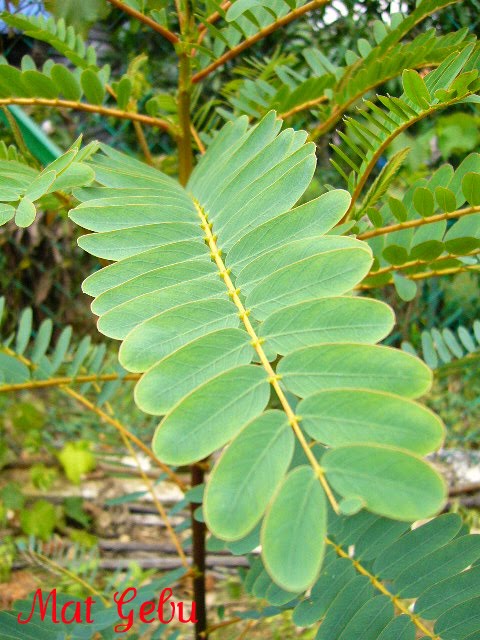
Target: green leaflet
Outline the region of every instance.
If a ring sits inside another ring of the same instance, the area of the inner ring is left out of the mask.
[[[354,248],[364,250],[366,245],[352,238],[337,236],[315,236],[294,241],[286,245],[275,248],[260,255],[239,272],[236,278],[236,283],[245,295],[249,293],[256,284],[272,274],[299,261],[318,255],[341,249],[350,249]]]
[[[460,573],[480,558],[480,537],[476,535],[465,535],[456,538],[447,544],[433,551],[427,556],[408,566],[404,570],[395,580],[395,587],[401,597],[410,598],[418,597],[422,592],[452,575]]]
[[[270,315],[261,325],[259,334],[266,339],[270,346],[283,355],[304,347],[325,343],[352,341],[360,343],[376,343],[390,333],[394,322],[394,316],[390,307],[379,301],[356,297],[335,297],[309,301],[286,307]]]
[[[28,367],[13,357],[0,352],[0,380],[4,383],[21,383],[30,379],[30,373]]]
[[[386,347],[350,344],[326,344],[296,351],[286,356],[280,363],[277,370],[288,389],[299,396],[304,397],[323,389],[347,388],[352,389],[369,389],[389,392],[413,398],[420,396],[430,388],[432,376],[431,371],[419,360],[411,355]]]
[[[12,206],[4,203],[0,203],[0,225],[4,224],[10,220],[15,216],[15,208]]]
[[[480,604],[480,597],[476,597],[460,604],[446,612],[439,618],[434,627],[435,633],[439,633],[446,640],[454,640],[458,639],[473,640],[477,637],[480,631],[480,618],[479,614]]]
[[[86,235],[79,238],[78,244],[85,250],[95,256],[110,260],[118,260],[136,255],[151,248],[187,240],[198,239],[198,229],[194,224],[181,222],[171,222],[139,226],[130,229],[126,228],[120,230]]]
[[[469,571],[464,571],[445,580],[440,581],[432,586],[416,601],[415,608],[415,612],[427,619],[434,619],[440,616],[444,610],[453,607],[467,599],[480,596],[480,566],[473,566]]]
[[[33,202],[27,197],[23,197],[17,207],[15,215],[15,221],[18,227],[26,227],[30,226],[35,219],[36,215],[36,208]]]
[[[398,447],[423,455],[438,448],[441,444],[444,436],[444,428],[439,418],[432,412],[417,403],[394,394],[376,391],[336,389],[324,391],[307,397],[299,403],[297,411],[307,432],[312,438],[332,447],[354,444],[369,443]]]
[[[144,371],[150,368],[154,364],[190,341],[217,329],[238,326],[240,320],[232,307],[225,299],[214,299],[176,305],[162,313],[155,316],[139,325],[128,334],[120,349],[119,358],[123,366],[132,371]]]
[[[234,21],[241,15],[253,7],[258,6],[263,4],[260,0],[238,0],[235,4],[228,9],[226,16],[226,20],[229,22]]]
[[[347,584],[355,578],[355,571],[351,563],[347,560],[343,558],[331,558],[329,563],[329,549],[327,546],[325,558],[320,576],[316,583],[312,586],[310,597],[301,601],[295,608],[293,612],[293,621],[298,626],[308,626],[318,621],[325,615],[338,593],[340,593]]]
[[[462,181],[462,190],[466,200],[470,206],[480,206],[480,175],[477,173],[470,172],[466,173]]]
[[[51,76],[58,90],[65,99],[76,101],[80,100],[82,93],[82,89],[76,76],[64,66],[59,64],[54,64],[51,70]]]
[[[406,615],[395,617],[378,637],[378,640],[415,640],[416,634],[416,629],[413,623]]]
[[[105,95],[105,88],[97,72],[89,68],[82,71],[80,79],[82,89],[88,101],[94,104],[101,105],[103,102]]]
[[[189,464],[208,455],[225,444],[240,431],[243,426],[262,412],[268,402],[270,391],[265,372],[260,366],[248,365],[235,368],[219,375],[195,390],[185,397],[167,414],[156,430],[152,445],[154,453],[168,464],[177,465]],[[235,387],[235,394],[230,393]]]
[[[251,531],[260,519],[278,485],[288,468],[293,454],[294,436],[284,413],[280,411],[267,411],[244,428],[225,451],[215,467],[209,481],[204,501],[205,515],[208,527],[214,534],[225,540],[234,540],[241,539]]]
[[[202,259],[207,262],[211,259],[205,254],[204,245],[200,241],[193,240],[175,243],[143,252],[112,264],[94,273],[83,282],[82,290],[90,296],[97,296],[138,276],[145,275],[156,269],[184,262],[193,259]]]
[[[348,208],[350,201],[350,195],[344,190],[335,190],[327,193],[288,212],[275,217],[271,220],[261,225],[245,235],[229,250],[226,261],[228,266],[236,272],[259,255],[283,245],[287,234],[292,241],[310,237],[318,236],[327,232],[342,218]]]
[[[31,201],[35,201],[47,193],[52,184],[56,178],[56,171],[47,171],[39,174],[33,181],[26,190],[25,197],[29,198]]]
[[[418,106],[427,109],[431,101],[431,96],[421,76],[415,70],[405,70],[402,77],[404,90],[407,97]]]
[[[286,306],[307,300],[316,298],[342,294],[352,289],[369,271],[372,261],[371,254],[363,249],[343,249],[321,253],[298,261],[279,270],[268,276],[253,288],[246,298],[247,306],[253,310],[257,318],[264,319],[270,314]]]
[[[102,201],[97,205],[95,200],[86,202],[75,209],[75,214],[71,216],[79,226],[92,231],[110,231],[143,225],[170,222],[172,218],[172,212],[182,214],[185,222],[197,222],[193,210],[174,202],[161,205],[152,198],[138,197],[126,199],[122,198],[118,203],[113,203],[107,206],[102,206]]]
[[[253,351],[248,334],[240,329],[221,329],[203,335],[170,353],[149,369],[137,384],[135,390],[135,401],[140,408],[147,413],[161,415],[166,413],[191,390],[218,374],[231,368],[252,362]],[[238,324],[238,319],[227,315],[223,324],[228,324],[229,319]]]
[[[27,308],[22,311],[18,324],[17,334],[15,337],[15,352],[21,355],[24,354],[29,342],[32,331],[33,311]]]
[[[179,283],[163,289],[153,291],[131,299],[115,307],[106,313],[99,319],[98,327],[101,332],[108,336],[119,339],[123,339],[141,323],[152,318],[152,327],[155,323],[154,317],[162,313],[183,305],[197,301],[202,301],[214,298],[225,298],[225,291],[217,275],[212,273],[200,279]]]
[[[393,617],[394,609],[393,605],[389,598],[383,595],[379,595],[365,603],[357,612],[350,621],[340,636],[338,640],[377,640],[380,634]]]
[[[302,591],[310,587],[319,573],[324,553],[324,544],[323,539],[326,533],[326,499],[323,491],[310,467],[302,466],[292,471],[280,486],[267,512],[263,525],[261,538],[263,550],[263,556],[267,570],[278,585],[290,591]]]
[[[462,522],[459,516],[455,514],[445,514],[410,532],[391,545],[377,557],[374,567],[375,573],[383,575],[390,580],[394,579],[399,575],[410,565],[414,563],[425,555],[446,544],[459,532]]]
[[[341,447],[328,451],[321,459],[327,478],[334,488],[345,498],[360,497],[368,509],[375,513],[400,520],[414,521],[427,514],[433,515],[441,508],[445,498],[445,488],[443,479],[429,465],[419,458],[399,449],[369,445],[354,445]],[[415,482],[410,481],[415,477]]]
[[[98,315],[102,315],[120,305],[133,299],[154,292],[158,292],[185,283],[194,281],[216,273],[215,264],[201,259],[191,260],[154,269],[133,278],[116,287],[111,288],[96,298],[92,305],[92,312]]]
[[[328,617],[324,620],[317,633],[314,640],[329,640],[337,634],[341,637],[346,631],[356,611],[362,608],[373,596],[373,588],[369,579],[365,576],[357,575],[341,590],[330,605]]]
[[[326,639],[341,637],[345,640],[367,637],[373,640],[413,640],[416,636],[415,616],[424,617],[417,608],[425,597],[434,606],[424,612],[428,615],[420,622],[428,627],[429,620],[446,623],[450,611],[456,626],[460,621],[455,612],[462,610],[466,612],[465,629],[478,623],[468,607],[478,596],[478,561],[474,561],[479,549],[478,535],[463,535],[462,519],[456,514],[444,514],[425,523],[413,525],[377,516],[364,510],[353,516],[338,516],[330,512],[326,551],[320,575],[307,594],[286,605],[285,609],[293,609],[293,622],[298,626],[306,626],[321,621],[317,636]],[[246,590],[252,592],[251,583],[271,603],[261,560],[257,559],[247,573],[245,580]],[[412,615],[398,615],[398,603],[405,594],[405,587],[409,580],[417,596]],[[445,595],[445,603],[440,602],[441,595]],[[379,599],[384,601],[385,607],[380,606]],[[468,638],[472,640],[476,637],[474,632]]]

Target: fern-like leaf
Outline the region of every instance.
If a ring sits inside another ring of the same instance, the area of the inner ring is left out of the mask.
[[[346,500],[354,498],[378,514],[409,520],[435,513],[442,503],[445,491],[440,477],[419,457],[440,445],[443,430],[438,419],[411,400],[428,390],[432,373],[418,360],[400,351],[374,345],[392,329],[392,314],[388,307],[376,301],[345,295],[368,273],[372,259],[368,246],[352,238],[326,234],[344,214],[350,199],[344,191],[333,191],[313,201],[292,209],[307,187],[315,169],[314,145],[305,143],[305,132],[279,131],[281,124],[272,112],[252,129],[244,117],[225,126],[195,169],[185,190],[171,178],[107,147],[91,163],[100,186],[79,190],[75,195],[84,202],[69,214],[78,225],[95,232],[81,237],[78,243],[89,253],[115,262],[86,279],[83,290],[96,298],[92,305],[101,332],[122,342],[119,361],[128,370],[142,375],[134,393],[138,406],[150,414],[164,415],[153,441],[154,452],[167,463],[182,465],[202,459],[233,440],[212,474],[206,493],[205,514],[210,529],[220,538],[236,540],[255,528],[266,510],[263,532],[263,550],[275,578],[282,586],[286,579],[282,564],[287,554],[296,568],[289,578],[300,588],[312,583],[321,568],[322,546],[308,543],[310,527],[298,527],[287,537],[273,535],[275,521],[289,522],[289,511],[303,495],[305,524],[310,522],[320,540],[327,525],[325,494],[336,505],[332,489]],[[378,424],[362,441],[353,443],[347,426],[354,400],[356,409],[378,414]],[[303,450],[305,464],[286,473],[292,457],[294,435]],[[319,461],[309,446],[312,438],[330,447]],[[331,420],[346,424],[338,435],[326,428]],[[410,416],[398,431],[395,427],[395,415]],[[379,482],[380,470],[389,469],[389,482]],[[273,390],[278,409],[266,409]],[[404,437],[406,432],[423,433],[421,439]],[[282,358],[275,370],[271,364],[279,354]],[[298,556],[311,551],[308,563]],[[254,505],[248,496],[259,496]]]
[[[460,516],[453,514],[442,515],[414,529],[405,524],[361,512],[353,517],[333,517],[322,574],[307,595],[280,590],[272,581],[261,559],[254,560],[245,578],[245,586],[248,592],[270,602],[269,616],[293,609],[293,622],[299,627],[308,627],[320,623],[315,640],[329,640],[334,637],[343,640],[396,640],[416,637],[416,632],[427,638],[438,638],[442,640],[476,638],[480,631],[478,619],[473,613],[478,605],[480,590],[480,574],[478,563],[480,556],[480,536],[469,534],[464,530]]]
[[[95,50],[93,46],[87,46],[81,36],[77,34],[72,26],[67,26],[63,18],[57,21],[53,17],[48,18],[41,16],[29,16],[19,13],[2,12],[0,16],[1,20],[11,27],[18,30],[35,39],[46,42],[55,49],[63,56],[70,60],[75,66],[83,69],[91,67],[98,69]]]

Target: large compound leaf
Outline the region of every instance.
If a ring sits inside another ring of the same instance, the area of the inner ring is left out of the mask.
[[[273,112],[251,128],[244,117],[228,123],[219,133],[193,172],[185,189],[164,174],[107,147],[91,162],[98,184],[76,191],[82,203],[69,214],[81,227],[95,232],[81,237],[78,244],[94,255],[115,262],[86,279],[83,290],[96,298],[91,308],[99,317],[99,331],[122,341],[119,360],[127,370],[142,374],[134,392],[138,406],[148,413],[164,416],[154,434],[153,451],[163,461],[177,465],[198,461],[229,444],[207,484],[204,512],[212,534],[238,545],[251,544],[266,511],[261,537],[266,567],[280,587],[294,592],[308,587],[319,573],[322,555],[325,506],[325,470],[338,494],[383,515],[426,517],[441,508],[445,488],[435,471],[418,457],[435,449],[441,443],[442,427],[434,416],[413,401],[430,387],[431,371],[417,358],[400,350],[375,345],[391,331],[394,315],[385,304],[354,296],[351,291],[367,276],[373,260],[370,247],[357,239],[328,233],[347,211],[350,199],[344,191],[332,191],[312,201],[296,206],[308,187],[315,168],[314,146],[305,142],[305,132],[284,130]],[[307,503],[312,541],[306,541],[304,527],[293,527],[287,536],[275,537],[279,521],[287,530],[292,517],[286,512],[300,500]],[[374,462],[376,453],[392,470],[378,498],[371,492],[380,480]],[[282,485],[292,457],[292,432],[300,446],[289,475]],[[328,447],[324,463],[317,461],[318,447],[310,447],[317,440]],[[352,394],[352,408],[344,401],[336,403],[327,394]],[[363,479],[354,493],[351,477],[356,473]],[[389,501],[395,495],[415,496],[415,508],[407,497]],[[294,411],[297,397],[304,398],[299,409]],[[300,567],[308,551],[312,561]],[[270,399],[276,411],[266,410]],[[282,569],[282,557],[290,559]]]

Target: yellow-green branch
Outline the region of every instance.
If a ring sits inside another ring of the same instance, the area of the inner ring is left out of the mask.
[[[281,113],[278,117],[283,120],[284,120],[298,113],[315,107],[322,103],[328,101],[327,96],[323,95],[322,96],[305,102],[285,112]],[[310,138],[311,137],[313,139],[311,134]]]
[[[475,250],[469,253],[461,255],[455,254],[448,254],[439,257],[433,260],[422,260],[420,259],[407,262],[397,265],[389,265],[381,268],[375,271],[370,271],[367,277],[368,278],[374,277],[397,271],[402,271],[414,267],[432,264],[435,266],[437,263],[450,260],[458,260],[463,257],[471,257],[477,255],[480,251],[480,250]]]
[[[458,273],[469,271],[476,271],[480,272],[480,265],[477,264],[473,265],[463,265],[459,267],[455,267],[446,269],[435,270],[409,275],[404,275],[407,279],[416,281],[430,278],[438,276],[454,275]],[[367,290],[392,285],[394,284],[393,280],[388,282],[376,285],[361,284],[355,287],[356,290]]]
[[[40,380],[33,380],[23,383],[8,384],[0,386],[0,393],[14,392],[44,388],[64,386],[75,384],[81,384],[93,382],[106,382],[121,379],[126,381],[139,380],[140,374],[128,374],[122,377],[118,374],[114,373],[113,374],[87,375],[72,377],[62,377]]]
[[[139,459],[137,454],[125,434],[121,432],[121,436],[125,446],[135,461],[140,475],[152,498],[154,504],[160,516],[164,523],[168,533],[176,549],[183,567],[188,569],[189,565],[188,560],[181,544],[180,540],[170,522],[167,512],[158,498],[153,484],[145,472]]]
[[[458,218],[480,212],[480,206],[472,206],[453,211],[407,221],[398,223],[391,225],[370,230],[360,234],[356,237],[363,240],[407,229],[419,227],[424,225],[446,220]]]
[[[262,29],[254,35],[246,39],[228,51],[201,71],[195,74],[192,78],[192,83],[198,83],[218,68],[239,55],[254,44],[259,41],[307,13],[326,4],[331,0],[312,0],[312,1],[296,9]]]
[[[388,76],[383,76],[369,86],[363,88],[345,102],[339,105],[334,105],[331,115],[323,122],[318,124],[315,128],[309,135],[309,139],[314,141],[321,135],[327,132],[335,123],[339,121],[348,108],[364,95],[389,80],[397,77],[401,73],[393,73]],[[315,107],[328,100],[326,94],[319,97],[305,102],[284,113],[280,114],[279,118],[286,119],[298,113]],[[438,63],[432,63],[420,62],[412,66],[413,69],[428,67],[431,68],[438,66]],[[335,88],[333,92],[335,95]]]
[[[109,415],[99,407],[90,401],[84,396],[80,394],[68,387],[61,387],[62,391],[74,399],[80,404],[88,409],[104,421],[113,426],[122,434],[137,445],[174,483],[183,491],[186,491],[186,486],[180,478],[166,465],[157,458],[151,450],[119,421],[115,418]]]
[[[92,113],[123,120],[129,120],[133,122],[138,122],[149,126],[156,127],[165,131],[172,133],[173,126],[165,120],[158,118],[146,115],[98,105],[93,105],[89,103],[60,99],[31,98],[14,97],[0,99],[0,106],[7,106],[13,104],[23,106],[43,106],[61,109],[69,109]]]

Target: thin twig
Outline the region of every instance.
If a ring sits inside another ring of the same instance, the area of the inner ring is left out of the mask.
[[[287,25],[296,19],[309,12],[329,2],[331,0],[312,0],[312,1],[296,9],[262,29],[256,34],[246,39],[228,51],[213,62],[204,69],[195,74],[192,78],[192,83],[198,83],[219,67],[231,60],[256,43],[279,29]]]
[[[205,154],[206,150],[205,146],[201,140],[197,131],[193,124],[191,124],[191,130],[192,136],[196,144],[199,151],[202,155]]]
[[[261,622],[258,620],[250,620],[242,631],[239,635],[236,640],[244,640],[251,629],[255,626]]]
[[[471,92],[448,101],[430,106],[416,115],[403,122],[398,124],[387,136],[375,150],[371,157],[367,157],[367,163],[363,169],[361,168],[357,175],[358,180],[353,191],[349,208],[340,223],[350,219],[352,212],[357,201],[360,196],[367,181],[379,159],[391,143],[396,137],[416,123],[433,114],[457,103],[471,95]]]
[[[61,390],[94,413],[104,421],[115,427],[120,433],[125,435],[141,449],[182,491],[186,491],[186,486],[173,470],[158,459],[150,449],[133,434],[121,423],[115,418],[111,417],[107,413],[91,402],[87,398],[68,387],[61,387]]]
[[[123,433],[143,451],[146,455],[152,459],[155,463],[181,490],[185,492],[187,488],[184,482],[166,465],[159,460],[152,451],[133,434],[121,423],[117,419],[110,416],[98,406],[94,404],[83,395],[76,392],[68,386],[59,386],[60,390],[71,397],[90,410],[103,420],[116,428],[121,433]],[[3,351],[26,365],[29,369],[34,370],[36,366],[34,363],[22,355],[18,354],[8,347],[4,346]]]
[[[50,567],[51,570],[62,573],[74,582],[81,585],[82,587],[93,595],[101,599],[103,604],[108,606],[109,604],[108,600],[88,582],[79,575],[73,572],[51,559],[45,555],[34,550],[29,549],[24,552],[25,557],[30,555],[36,558],[39,563],[43,563]]]
[[[60,99],[30,98],[13,97],[0,99],[0,106],[16,104],[22,106],[44,106],[62,109],[70,109],[93,113],[124,120],[136,121],[153,127],[157,127],[172,134],[173,126],[165,120],[146,115],[133,112],[124,111],[119,109],[106,107],[99,105],[93,105],[89,103]]]
[[[230,619],[214,624],[207,628],[207,629],[202,635],[202,637],[206,637],[209,634],[217,630],[236,624],[244,620],[239,617],[235,617]]]
[[[407,221],[375,229],[360,234],[356,237],[363,240],[403,230],[417,227],[445,220],[453,219],[480,212],[480,206],[472,206],[450,212],[443,213]]]
[[[323,95],[319,97],[311,100],[310,100],[295,107],[289,110],[278,115],[280,119],[284,120],[298,113],[308,109],[313,108],[324,102],[328,100],[327,96]]]
[[[477,264],[473,265],[462,265],[461,267],[457,267],[441,270],[435,270],[404,276],[410,280],[420,280],[427,279],[438,276],[454,275],[455,274],[468,271],[480,271],[480,265]],[[356,290],[366,290],[393,285],[393,280],[388,282],[376,285],[360,284],[355,287]]]
[[[369,278],[393,272],[405,270],[414,267],[431,264],[435,265],[439,262],[451,260],[457,260],[463,257],[471,257],[480,253],[480,249],[463,255],[449,254],[439,257],[434,260],[420,260],[420,259],[411,261],[398,265],[389,265],[374,271],[369,272],[367,277]]]
[[[123,381],[135,381],[140,378],[140,374],[128,374],[122,377],[116,373],[113,374],[87,375],[72,377],[63,377],[41,380],[33,380],[23,383],[8,384],[0,386],[0,393],[5,392],[13,392],[36,389],[71,385],[72,384],[82,384],[92,382],[106,382],[120,379]]]
[[[176,549],[181,562],[185,568],[189,568],[189,563],[180,541],[169,520],[168,515],[156,494],[153,484],[144,471],[136,453],[134,449],[125,434],[121,432],[122,439],[126,447],[134,459],[141,477],[151,496],[157,510],[164,523],[170,537]]]
[[[125,13],[143,23],[161,35],[173,44],[176,44],[179,40],[178,36],[155,21],[151,18],[143,14],[120,0],[108,0],[108,2]]]
[[[136,136],[145,159],[146,163],[150,165],[150,166],[154,166],[154,161],[147,142],[142,126],[139,121],[134,121],[133,124]]]

